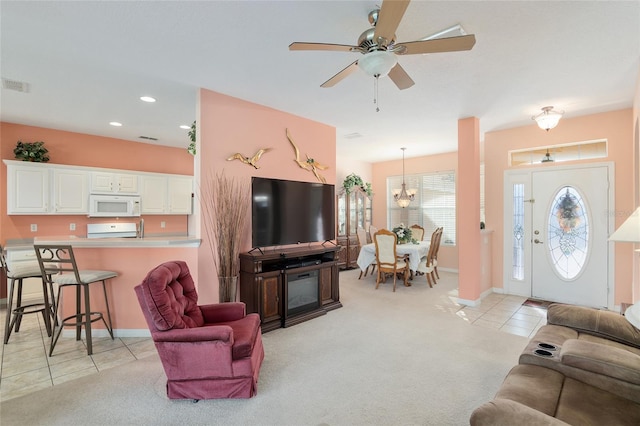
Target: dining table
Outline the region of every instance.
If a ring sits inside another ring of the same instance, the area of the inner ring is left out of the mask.
[[[414,273],[419,265],[422,258],[427,255],[430,245],[430,241],[420,241],[416,244],[412,243],[397,244],[396,249],[396,254],[399,256],[408,256],[410,270]],[[357,263],[360,269],[363,271],[376,259],[376,251],[374,243],[369,243],[361,246],[360,252],[357,259]]]

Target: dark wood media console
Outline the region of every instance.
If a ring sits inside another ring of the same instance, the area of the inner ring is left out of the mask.
[[[339,281],[337,253],[340,247],[327,244],[307,247],[299,247],[261,252],[257,250],[240,254],[240,300],[245,303],[248,313],[259,313],[261,320],[262,331],[266,332],[283,327],[288,327],[325,314],[329,311],[343,306],[339,300]]]

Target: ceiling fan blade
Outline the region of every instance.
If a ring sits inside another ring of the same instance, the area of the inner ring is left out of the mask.
[[[411,0],[384,0],[381,7],[375,29],[373,41],[377,43],[385,46],[392,41],[398,26]],[[378,42],[381,38],[382,40]]]
[[[459,36],[447,38],[435,39],[409,42],[397,43],[394,48],[399,50],[396,53],[401,55],[435,53],[470,50],[475,44],[475,37],[472,33],[471,35]]]
[[[320,86],[324,88],[332,87],[354,72],[358,69],[358,61],[356,60],[348,66],[336,74]]]
[[[395,83],[397,87],[401,90],[407,89],[415,84],[413,80],[409,76],[398,62],[389,72],[388,77]]]
[[[356,46],[335,44],[323,43],[292,42],[289,46],[289,50],[294,51],[300,50],[307,51],[351,51],[358,48]]]

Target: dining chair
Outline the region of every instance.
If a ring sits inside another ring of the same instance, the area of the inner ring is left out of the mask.
[[[93,270],[80,270],[77,265],[76,259],[71,245],[47,244],[34,245],[40,269],[42,275],[51,287],[55,283],[58,287],[58,292],[55,300],[56,318],[60,312],[61,308],[60,301],[64,287],[75,287],[76,291],[75,303],[76,307],[74,314],[63,318],[58,325],[54,321],[52,329],[52,337],[48,356],[51,356],[62,331],[67,326],[75,326],[77,342],[81,339],[81,328],[85,327],[85,337],[88,356],[93,354],[92,336],[92,323],[101,320],[104,324],[112,340],[114,339],[112,318],[111,319],[106,287],[106,280],[117,277],[118,273],[113,271]],[[91,310],[89,288],[91,283],[102,282],[106,312],[107,322],[103,313]]]
[[[373,244],[374,241],[374,234],[378,232],[378,228],[372,225],[370,225],[369,228],[369,238]]]
[[[380,281],[384,279],[386,273],[393,273],[393,291],[396,292],[396,279],[398,273],[403,273],[404,286],[408,286],[409,266],[404,256],[398,256],[396,252],[397,240],[396,234],[386,229],[381,229],[373,235],[376,251],[376,258],[378,270],[375,289],[378,289]]]
[[[438,236],[438,228],[432,233],[428,254],[422,258],[420,263],[416,269],[416,273],[425,274],[427,282],[432,289],[433,285],[437,283],[434,275],[434,253],[436,249],[436,243]]]
[[[424,237],[425,232],[423,227],[417,224],[415,224],[410,227],[412,236],[413,240],[414,239],[417,241],[422,241]]]
[[[362,250],[363,245],[367,244],[367,233],[364,228],[358,226],[357,232],[357,236],[360,250]],[[365,269],[364,271],[360,271],[359,279],[361,279],[363,275],[366,277],[368,273],[370,267],[372,268],[371,273],[372,274],[374,273],[376,264],[375,258]]]
[[[438,263],[437,259],[440,246],[441,239],[443,232],[443,227],[441,227],[436,229],[437,234],[437,238],[433,255],[433,266],[435,274],[435,276],[439,279],[440,279],[437,268]]]

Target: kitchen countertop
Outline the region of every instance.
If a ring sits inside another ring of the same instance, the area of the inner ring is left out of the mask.
[[[69,245],[79,248],[154,248],[199,247],[201,243],[201,239],[189,236],[152,236],[141,238],[89,238],[71,235],[65,236],[36,237],[31,241],[26,240],[12,241],[7,241],[6,250],[12,250],[33,248],[33,244],[54,244]]]

